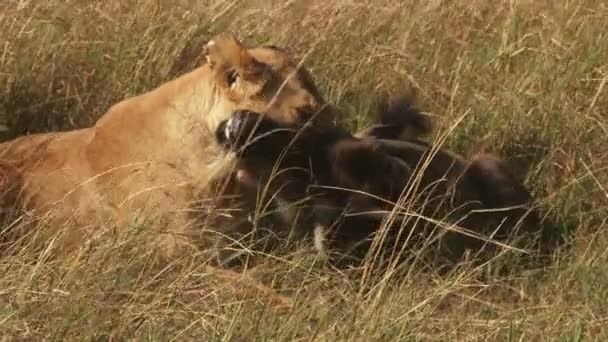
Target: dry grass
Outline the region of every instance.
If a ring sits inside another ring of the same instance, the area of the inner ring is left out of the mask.
[[[608,334],[608,235],[604,232],[608,206],[608,86],[608,33],[608,6],[602,1],[402,1],[207,1],[5,1],[0,6],[0,117],[8,118],[9,136],[52,129],[66,129],[89,124],[115,101],[151,88],[195,66],[202,43],[212,34],[229,28],[251,43],[268,43],[288,47],[305,59],[328,98],[353,113],[352,126],[364,125],[375,100],[368,94],[409,82],[417,91],[420,105],[447,125],[467,114],[448,140],[448,146],[466,154],[487,148],[515,161],[541,204],[559,219],[560,226],[577,228],[571,248],[560,250],[551,266],[543,270],[514,272],[510,277],[475,281],[476,270],[465,270],[443,277],[414,270],[398,281],[373,287],[320,267],[306,248],[283,258],[266,257],[251,275],[297,301],[294,311],[279,312],[205,269],[203,253],[186,255],[168,264],[159,263],[145,246],[145,227],[133,226],[127,239],[118,241],[102,230],[92,233],[79,256],[68,260],[51,256],[62,247],[51,240],[42,252],[25,246],[0,261],[0,335],[5,340],[255,340],[385,341],[390,340],[552,340],[607,340]]]

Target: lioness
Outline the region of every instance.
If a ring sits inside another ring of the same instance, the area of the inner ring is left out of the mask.
[[[210,40],[205,47],[205,60],[200,67],[141,95],[126,99],[114,105],[91,127],[65,132],[55,132],[21,137],[0,145],[0,161],[19,171],[21,183],[19,204],[39,215],[48,214],[55,222],[62,223],[70,217],[77,226],[102,223],[108,220],[121,224],[129,222],[140,214],[156,223],[165,223],[170,234],[163,238],[169,255],[186,234],[192,207],[218,196],[223,181],[235,165],[235,159],[215,143],[214,134],[217,125],[238,108],[264,113],[278,122],[296,126],[308,121],[323,125],[334,122],[337,111],[328,105],[320,94],[307,71],[285,52],[275,47],[246,48],[233,34],[221,34]],[[214,205],[204,204],[209,209]]]
[[[283,171],[272,179],[281,196],[288,202],[309,197],[311,221],[308,230],[315,230],[315,245],[323,253],[327,246],[357,260],[367,252],[371,243],[370,238],[379,231],[381,224],[395,206],[407,215],[414,212],[433,220],[446,220],[461,227],[458,232],[451,232],[444,237],[444,252],[441,256],[450,263],[462,259],[466,249],[478,250],[490,238],[502,242],[517,229],[524,233],[531,233],[541,228],[537,214],[530,206],[532,198],[527,189],[511,175],[504,161],[490,155],[481,155],[469,161],[446,150],[433,151],[432,147],[411,137],[405,141],[396,139],[405,128],[398,125],[426,127],[421,120],[408,120],[394,116],[399,110],[389,110],[393,126],[384,122],[357,138],[341,127],[297,127],[283,124],[254,112],[242,110],[220,124],[216,131],[216,138],[221,145],[236,152],[242,160],[258,172],[258,177],[268,179],[274,167]],[[389,230],[388,241],[393,243],[393,253],[400,251],[403,240],[426,239],[418,228],[427,222],[415,214],[398,222],[407,221],[405,233],[395,229]],[[414,119],[420,117],[412,107],[402,112]],[[405,193],[414,200],[404,204],[400,200]]]

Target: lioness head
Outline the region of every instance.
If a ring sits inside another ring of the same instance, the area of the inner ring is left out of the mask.
[[[222,34],[211,39],[205,47],[204,51],[207,67],[210,69],[217,87],[223,96],[240,107],[268,115],[279,122],[294,124],[304,123],[310,120],[327,123],[331,122],[335,119],[336,113],[335,108],[330,108],[319,92],[307,71],[303,68],[289,55],[284,51],[276,47],[270,46],[251,48],[245,47],[233,34]]]

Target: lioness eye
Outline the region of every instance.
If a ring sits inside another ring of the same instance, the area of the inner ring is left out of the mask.
[[[227,75],[227,81],[229,86],[232,86],[236,81],[239,75],[238,74],[236,70],[230,70]]]

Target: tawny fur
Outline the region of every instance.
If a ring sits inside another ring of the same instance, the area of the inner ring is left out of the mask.
[[[77,226],[110,222],[121,224],[129,223],[140,213],[160,225],[165,224],[169,234],[163,238],[168,254],[172,253],[186,232],[189,224],[187,210],[192,202],[216,197],[223,179],[232,172],[236,162],[234,158],[219,147],[214,140],[214,129],[236,109],[247,109],[261,112],[283,123],[297,125],[310,120],[323,123],[333,123],[336,113],[322,98],[305,70],[299,67],[295,60],[278,49],[265,47],[247,48],[232,35],[220,35],[211,40],[206,47],[206,60],[200,67],[149,92],[121,101],[110,108],[92,127],[66,132],[57,132],[20,137],[0,145],[0,161],[18,170],[22,191],[18,201],[24,208],[33,210],[40,215],[51,212],[58,225],[71,218]]]

